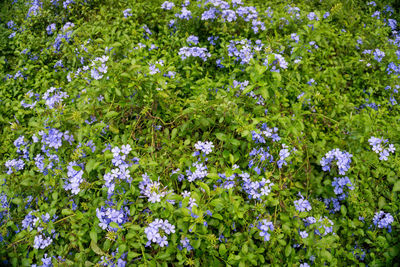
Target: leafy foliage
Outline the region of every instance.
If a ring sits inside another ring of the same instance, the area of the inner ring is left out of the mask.
[[[312,266],[331,265],[384,266],[397,264],[400,257],[399,193],[400,189],[399,114],[400,36],[397,31],[396,11],[385,3],[354,1],[243,1],[239,0],[157,1],[76,0],[28,1],[17,0],[2,2],[0,12],[0,141],[0,256],[5,266],[156,266],[160,265],[231,266],[269,265]]]

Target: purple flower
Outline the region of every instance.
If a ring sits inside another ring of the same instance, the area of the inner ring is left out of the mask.
[[[299,192],[299,194],[301,198],[299,200],[295,200],[294,203],[295,207],[298,212],[301,212],[310,211],[312,208],[308,200],[304,199],[304,198]]]
[[[170,10],[174,7],[175,7],[174,3],[167,1],[165,1],[161,6],[162,9],[166,10]]]
[[[201,20],[209,20],[216,19],[217,15],[220,11],[217,9],[213,7],[210,7],[210,9],[203,12],[201,18]]]
[[[318,21],[319,20],[317,15],[313,12],[310,12],[307,16],[307,17],[310,21],[314,20]]]
[[[188,20],[192,18],[191,11],[189,11],[186,7],[182,7],[181,12],[182,13],[178,13],[174,15],[180,19],[184,19]]]
[[[186,42],[190,44],[189,45],[193,44],[196,45],[199,43],[199,40],[197,36],[191,35],[187,38]]]
[[[375,49],[374,54],[373,52],[374,56],[374,59],[379,62],[381,62],[383,58],[385,55],[385,53],[384,52],[379,50],[380,49]]]
[[[295,41],[297,44],[299,41],[299,37],[296,33],[292,33],[291,35],[291,39]]]
[[[165,234],[169,235],[171,233],[175,233],[175,226],[170,224],[167,220],[163,221],[162,219],[155,219],[154,221],[150,223],[148,227],[146,227],[144,231],[148,240],[146,246],[150,246],[152,242],[153,243],[157,244],[161,247],[168,246],[167,236],[165,235],[162,236],[160,230]]]
[[[71,193],[75,195],[79,193],[80,191],[80,185],[83,181],[83,171],[79,165],[75,162],[70,162],[67,168],[68,170],[67,177],[68,175],[68,181],[65,183],[64,188],[66,190],[71,190]],[[79,169],[80,170],[76,170],[75,168]]]
[[[237,18],[236,15],[235,11],[227,9],[228,10],[223,10],[222,13],[222,17],[224,20],[229,22],[236,21]]]
[[[299,233],[302,238],[307,238],[308,237],[308,233],[305,231],[300,231]]]
[[[180,49],[178,55],[180,55],[182,60],[184,60],[189,57],[198,57],[202,59],[206,62],[207,58],[211,57],[211,56],[210,52],[209,54],[207,48],[195,47],[183,47],[181,48]]]
[[[213,143],[208,141],[203,142],[199,141],[195,144],[195,148],[200,151],[206,155],[207,155],[212,152],[212,150],[214,147]]]
[[[391,224],[395,221],[394,220],[393,216],[389,213],[385,213],[382,211],[378,211],[380,212],[376,212],[373,218],[373,222],[375,226],[376,226],[379,228],[385,228],[389,229],[390,232],[391,228]]]
[[[125,9],[123,12],[124,18],[126,18],[132,16],[131,11],[131,9]]]
[[[325,154],[325,155],[326,156],[321,159],[320,163],[322,166],[323,171],[330,171],[333,160],[337,160],[336,165],[338,166],[339,174],[344,175],[346,171],[348,171],[350,167],[351,159],[352,155],[345,151],[343,152],[336,148],[332,150]]]
[[[262,237],[264,237],[264,241],[266,242],[270,240],[270,235],[269,231],[274,231],[274,227],[272,223],[273,222],[270,222],[265,219],[264,219],[258,224],[257,228],[260,230],[259,235]]]

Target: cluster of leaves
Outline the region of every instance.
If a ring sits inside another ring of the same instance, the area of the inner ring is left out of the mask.
[[[4,265],[21,266],[156,266],[161,265],[230,266],[269,265],[312,266],[330,265],[387,266],[400,261],[399,193],[400,189],[399,125],[400,111],[399,103],[400,44],[395,10],[385,3],[331,0],[326,1],[202,0],[183,1],[55,0],[9,0],[0,5],[0,258]]]

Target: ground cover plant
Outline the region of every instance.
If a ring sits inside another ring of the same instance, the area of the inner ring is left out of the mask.
[[[400,261],[399,193],[400,189],[399,114],[400,34],[398,30],[396,4],[389,1],[225,0],[160,1],[130,0],[11,0],[0,3],[0,259],[5,266],[379,266],[398,266]]]

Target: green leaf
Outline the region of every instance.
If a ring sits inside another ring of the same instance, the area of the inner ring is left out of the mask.
[[[178,131],[177,128],[174,128],[171,133],[171,140],[173,140],[176,136]]]
[[[347,209],[345,205],[341,205],[341,208],[340,209],[343,216],[346,216],[347,212]]]
[[[128,260],[132,260],[134,258],[141,256],[141,254],[131,251],[129,251],[127,256]]]
[[[285,256],[288,257],[289,257],[292,251],[292,248],[290,244],[288,244],[285,249]]]
[[[115,111],[110,111],[104,116],[107,118],[109,118],[117,116],[119,113]]]
[[[199,248],[201,243],[201,239],[199,238],[193,242],[193,247],[194,249],[198,249]]]
[[[394,184],[393,189],[393,190],[391,191],[396,192],[400,191],[400,180],[398,181]]]
[[[98,247],[97,243],[92,240],[90,244],[91,249],[97,254],[100,255],[105,255],[105,253]]]
[[[379,209],[380,209],[384,206],[386,205],[386,201],[384,197],[380,196],[382,197],[379,197],[378,204]]]
[[[212,216],[212,217],[220,220],[224,220],[222,216],[223,215],[217,214],[219,213],[214,213]]]
[[[216,173],[208,173],[207,176],[208,177],[214,180],[216,180],[220,179],[219,175]]]
[[[217,140],[218,139],[221,141],[226,141],[226,135],[223,133],[216,133]]]
[[[113,228],[119,228],[119,225],[118,224],[114,222],[110,222],[109,226]]]
[[[321,252],[321,256],[329,262],[331,262],[332,258],[332,256],[330,252],[326,250],[324,250]]]
[[[264,86],[259,89],[258,90],[263,98],[266,100],[270,99],[269,98],[269,91],[267,87]]]
[[[95,229],[92,229],[89,234],[92,241],[97,244],[97,231],[96,233]]]
[[[96,162],[94,159],[90,159],[86,165],[85,168],[87,172],[88,173],[89,173],[93,170],[97,168],[100,164],[100,162]]]
[[[12,203],[13,203],[17,205],[21,205],[23,202],[24,201],[20,198],[14,198],[12,199]]]
[[[220,244],[219,248],[219,252],[221,256],[225,255],[225,254],[227,250],[225,244],[221,243],[223,244]]]
[[[62,209],[61,214],[64,215],[72,215],[74,212],[72,210],[68,209]]]
[[[73,166],[73,169],[76,171],[80,171],[81,169],[81,167],[79,166]]]
[[[210,189],[208,185],[203,182],[199,182],[197,183],[201,186],[200,187],[204,189],[209,196],[210,194]]]

